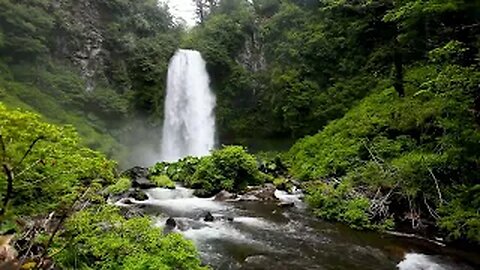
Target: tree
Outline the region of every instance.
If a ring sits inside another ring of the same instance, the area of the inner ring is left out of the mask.
[[[205,19],[215,7],[219,4],[220,0],[192,0],[195,2],[196,8],[196,13],[200,23],[203,23]]]

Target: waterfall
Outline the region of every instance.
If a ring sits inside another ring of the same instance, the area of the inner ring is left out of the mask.
[[[206,68],[206,64],[201,55],[198,51],[188,50],[178,50],[171,60],[169,66],[167,82],[167,93],[165,103],[165,116],[162,134],[161,159],[165,161],[174,161],[187,156],[202,156],[207,155],[214,146],[215,134],[215,122],[214,111],[216,99],[209,86],[210,81]]]

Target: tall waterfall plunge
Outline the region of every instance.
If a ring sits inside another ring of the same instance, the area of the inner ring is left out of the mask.
[[[167,94],[165,102],[165,117],[163,127],[162,137],[161,158],[165,161],[174,161],[187,156],[202,156],[207,155],[214,146],[215,138],[215,120],[214,111],[216,99],[209,86],[210,81],[206,68],[206,64],[199,52],[190,50],[178,50],[171,60],[169,66],[167,84]]]

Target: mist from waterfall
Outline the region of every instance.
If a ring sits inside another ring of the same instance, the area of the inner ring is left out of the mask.
[[[207,155],[214,146],[215,138],[215,120],[214,111],[216,99],[209,86],[210,82],[206,68],[206,64],[201,55],[198,51],[188,50],[181,49],[177,51],[170,62],[168,73],[167,86],[167,93],[165,103],[165,116],[162,133],[161,155],[161,159],[165,161],[175,161],[187,156],[202,156]]]

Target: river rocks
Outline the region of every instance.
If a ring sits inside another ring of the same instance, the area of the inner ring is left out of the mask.
[[[200,198],[209,198],[215,195],[215,193],[210,192],[203,189],[195,189],[193,195]]]
[[[204,218],[204,221],[207,222],[213,222],[215,218],[214,217],[210,212],[207,212],[207,213]]]
[[[264,186],[260,186],[250,187],[249,188],[246,193],[241,196],[240,199],[242,201],[275,201],[279,200],[275,197],[275,193],[276,187],[272,184],[265,184]]]
[[[132,205],[134,204],[132,200],[130,198],[127,198],[120,200],[120,202],[126,205]]]
[[[177,227],[177,223],[175,219],[171,217],[170,217],[166,220],[165,225],[165,226],[162,233],[167,234],[171,232]]]
[[[130,197],[138,201],[143,201],[148,200],[148,196],[141,190],[139,189],[135,189],[129,194],[129,198]]]
[[[281,202],[276,205],[279,207],[283,208],[287,208],[294,207],[295,206],[294,202],[290,202],[284,201],[285,202]]]
[[[177,224],[174,218],[171,217],[167,219],[165,225],[170,227],[174,228],[178,225]]]
[[[289,268],[288,267],[284,265],[278,260],[277,259],[268,257],[264,255],[254,255],[246,258],[241,269],[246,270],[256,270],[271,269],[286,270]]]
[[[130,178],[132,182],[132,187],[137,188],[143,189],[147,189],[156,187],[156,185],[149,180],[148,179],[149,172],[148,168],[147,168],[136,166],[122,173],[122,176],[125,176]]]
[[[232,200],[237,198],[237,195],[224,190],[223,190],[215,196],[214,201],[223,201]]]

